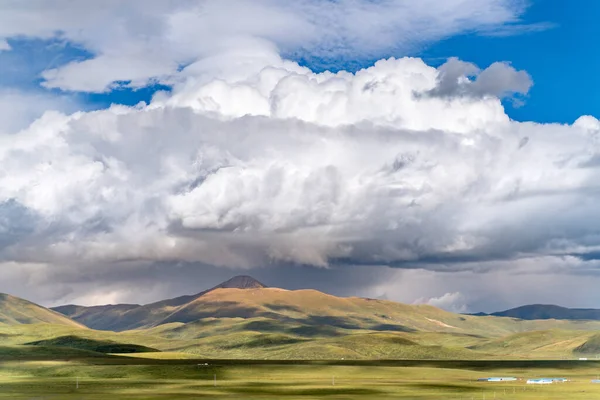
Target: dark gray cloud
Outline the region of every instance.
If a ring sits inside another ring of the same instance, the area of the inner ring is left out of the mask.
[[[518,71],[508,63],[502,62],[495,62],[482,71],[474,64],[462,61],[453,57],[438,68],[439,74],[438,83],[435,88],[426,93],[431,96],[447,97],[458,96],[468,96],[475,97],[492,96],[500,98],[511,97],[515,95],[526,95],[534,82],[526,71]]]
[[[378,296],[370,290],[373,285],[377,285],[396,275],[394,269],[369,266],[337,266],[329,268],[315,268],[311,266],[287,265],[266,266],[249,270],[231,269],[196,263],[171,262],[167,263],[147,262],[136,261],[110,264],[49,266],[39,265],[31,265],[20,269],[15,265],[4,265],[4,270],[0,272],[0,292],[7,292],[52,306],[69,303],[89,304],[120,303],[147,303],[186,294],[194,294],[214,286],[236,275],[249,274],[269,286],[293,290],[300,289],[314,289],[340,296]]]
[[[0,203],[0,251],[11,245],[18,243],[35,232],[40,222],[39,217],[31,210],[24,206],[14,199],[9,199]]]

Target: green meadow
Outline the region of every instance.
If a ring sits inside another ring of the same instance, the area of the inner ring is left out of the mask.
[[[5,361],[0,364],[0,398],[15,399],[193,399],[207,398],[284,399],[506,399],[600,399],[600,385],[590,383],[600,370],[600,363],[593,361],[434,361],[341,362],[277,361],[178,360],[140,359],[124,357],[74,359],[70,361]],[[537,386],[525,384],[525,379],[534,377],[567,377],[571,382]],[[487,376],[514,376],[523,379],[515,382],[476,382],[478,378]]]

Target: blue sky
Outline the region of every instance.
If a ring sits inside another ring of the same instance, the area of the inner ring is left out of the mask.
[[[50,40],[15,38],[8,41],[13,51],[0,52],[0,87],[19,90],[27,92],[38,93],[48,92],[53,95],[65,95],[71,97],[82,108],[86,110],[100,109],[108,107],[112,103],[134,105],[142,101],[149,102],[153,94],[158,90],[165,90],[169,88],[159,85],[154,85],[133,90],[127,89],[119,89],[104,93],[64,92],[58,89],[46,89],[41,86],[43,80],[41,76],[43,71],[62,66],[74,61],[81,61],[93,58],[94,54],[77,45],[63,40],[55,39]]]
[[[507,113],[516,120],[531,120],[541,122],[552,122],[571,123],[581,115],[600,116],[600,55],[596,49],[595,43],[600,34],[600,26],[597,22],[600,11],[600,2],[594,1],[571,2],[563,0],[537,0],[524,16],[526,22],[548,21],[556,26],[545,31],[506,37],[490,37],[471,35],[455,37],[436,44],[418,54],[433,64],[435,60],[453,56],[484,66],[496,61],[509,61],[518,69],[525,69],[532,76],[534,84],[523,107],[517,108],[507,107]]]
[[[497,61],[508,61],[517,69],[524,69],[533,77],[534,85],[521,107],[513,107],[510,102],[505,103],[507,115],[516,120],[525,121],[571,123],[582,115],[600,116],[600,72],[600,53],[595,49],[596,38],[600,37],[600,26],[597,22],[600,11],[600,2],[592,1],[570,2],[563,0],[535,0],[523,17],[523,23],[549,23],[550,28],[542,31],[506,36],[490,36],[475,34],[460,35],[429,45],[409,54],[409,55],[423,58],[428,64],[436,66],[441,64],[450,57],[457,57],[465,61],[472,62],[483,68]],[[376,60],[358,60],[354,63],[340,65],[339,69],[354,70],[371,65]],[[397,53],[389,55],[401,57],[407,54]],[[304,63],[319,71],[319,66]]]

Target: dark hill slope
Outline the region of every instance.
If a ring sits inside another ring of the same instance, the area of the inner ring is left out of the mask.
[[[26,343],[26,345],[35,346],[65,347],[70,348],[91,351],[101,353],[132,353],[159,352],[156,349],[140,345],[116,342],[111,340],[99,340],[81,337],[73,335],[67,335],[50,339],[42,340]]]
[[[554,305],[549,305],[535,304],[533,305],[527,305],[503,311],[490,314],[488,315],[496,316],[517,318],[527,320],[544,320],[549,319],[572,320],[600,320],[600,309],[575,309],[562,307]]]
[[[596,334],[588,339],[586,342],[579,346],[574,349],[574,353],[578,353],[584,355],[596,355],[594,356],[600,355],[600,334]]]
[[[97,327],[111,327],[119,324],[123,317],[127,312],[132,311],[141,307],[140,305],[122,304],[110,305],[86,307],[83,306],[71,305],[62,306],[53,308],[53,310],[81,323],[82,324],[93,329],[103,329]]]

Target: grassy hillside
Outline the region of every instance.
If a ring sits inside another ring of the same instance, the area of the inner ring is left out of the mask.
[[[587,338],[585,342],[575,348],[574,351],[577,354],[589,356],[600,356],[600,334],[596,334]]]
[[[82,327],[82,325],[57,312],[48,309],[23,299],[6,294],[0,294],[0,323],[13,325],[16,324],[24,324],[45,323],[72,326],[75,327]]]
[[[56,309],[94,329],[121,331],[136,329],[146,329],[172,323],[193,323],[200,321],[215,324],[214,319],[233,318],[253,319],[262,317],[264,321],[253,320],[253,324],[267,324],[272,326],[258,326],[259,330],[279,330],[280,326],[290,327],[290,333],[305,336],[327,334],[336,334],[341,330],[368,330],[384,332],[410,332],[414,331],[437,332],[494,337],[535,330],[559,329],[566,330],[600,330],[600,321],[569,321],[541,320],[531,321],[488,316],[482,317],[455,314],[425,305],[409,305],[388,301],[353,297],[344,299],[313,290],[303,290],[291,291],[274,288],[266,288],[260,283],[254,285],[252,281],[244,282],[246,289],[230,288],[225,284],[194,296],[187,296],[142,306],[132,305],[99,306],[93,307],[65,306]],[[249,326],[244,330],[251,330],[255,327]]]
[[[276,329],[282,323],[292,324],[301,333],[303,329],[308,335],[327,332],[336,333],[332,328],[350,330],[369,330],[387,332],[443,332],[456,334],[479,335],[487,337],[497,337],[520,332],[550,329],[577,330],[600,330],[600,321],[524,321],[508,318],[466,316],[452,313],[427,305],[409,305],[388,301],[353,297],[349,298],[342,298],[329,295],[313,290],[302,290],[292,291],[270,288],[241,290],[237,289],[218,289],[204,295],[187,304],[181,306],[155,325],[174,323],[187,323],[204,320],[208,318],[266,318],[263,322],[253,322],[264,325],[261,330]]]
[[[0,335],[6,344],[15,348],[41,346],[56,349],[57,354],[62,354],[58,347],[97,352],[124,353],[157,350],[168,353],[187,354],[197,358],[286,359],[340,359],[397,358],[413,359],[458,358],[466,359],[485,358],[486,354],[482,354],[457,346],[436,345],[432,339],[425,343],[416,342],[419,338],[418,333],[389,333],[362,331],[348,331],[340,330],[336,335],[300,336],[286,331],[295,327],[283,324],[281,332],[252,330],[246,328],[254,322],[261,323],[265,320],[248,321],[223,319],[217,324],[188,326],[181,324],[170,324],[144,331],[133,331],[118,333],[45,324],[35,325],[0,326]],[[157,353],[156,357],[164,357]]]
[[[543,359],[560,359],[577,357],[574,350],[595,335],[595,331],[575,330],[554,330],[524,332],[506,335],[477,335],[454,332],[435,332],[413,331],[409,332],[375,331],[364,329],[351,330],[339,328],[316,331],[294,324],[261,318],[252,319],[230,318],[211,319],[186,324],[174,323],[134,332],[167,339],[185,345],[179,346],[157,347],[163,350],[209,357],[258,358],[338,358],[357,359],[415,358],[419,359],[436,358],[484,359],[497,358],[520,359],[526,358]]]
[[[260,286],[247,289],[219,288],[208,291],[186,303],[176,306],[176,302],[155,303],[147,306],[121,305],[122,309],[97,307],[87,308],[81,313],[91,317],[90,309],[97,313],[96,322],[103,318],[116,318],[122,326],[134,325],[137,329],[112,332],[66,333],[50,335],[42,340],[71,334],[88,340],[107,341],[139,345],[182,357],[192,356],[202,358],[319,359],[409,359],[574,358],[578,348],[588,341],[600,327],[600,321],[526,320],[488,316],[479,317],[455,314],[425,305],[409,305],[387,301],[353,297],[340,298],[313,290],[291,291]],[[591,352],[592,340],[587,348],[580,348],[579,352]],[[144,355],[144,357],[166,357],[159,353]],[[70,312],[79,313],[81,309],[73,308]]]
[[[54,348],[58,356],[62,356],[64,348],[94,352],[127,353],[131,356],[142,355],[146,357],[175,358],[276,359],[421,359],[557,359],[578,357],[577,351],[591,355],[593,351],[590,346],[596,341],[595,332],[558,330],[526,332],[497,337],[450,332],[430,332],[418,331],[402,332],[339,328],[313,329],[318,327],[304,326],[294,322],[282,322],[259,317],[250,319],[236,318],[223,318],[198,321],[186,324],[180,323],[171,323],[148,329],[119,332],[99,331],[61,325],[40,324],[28,325],[0,325],[0,336],[3,344],[13,348],[41,346],[45,348]],[[129,353],[133,351],[150,351],[156,349],[161,353]],[[588,348],[581,347],[588,342]]]
[[[87,329],[62,316],[24,301],[11,300],[3,310],[14,317],[18,315],[33,315],[31,308],[42,315],[58,316],[58,320],[51,323],[25,324],[20,323],[0,324],[0,338],[3,344],[15,348],[36,347],[90,351],[96,353],[141,354],[145,357],[167,358],[169,354],[177,358],[286,359],[477,359],[572,358],[582,354],[593,356],[600,353],[600,339],[595,336],[600,327],[600,321],[530,320],[489,316],[468,316],[451,313],[426,305],[409,305],[387,301],[353,297],[341,298],[313,290],[291,291],[265,287],[247,276],[193,296],[182,297],[144,306],[124,305],[91,307],[65,306],[61,310],[79,320],[120,327],[119,332]],[[137,329],[124,329],[131,326]]]
[[[474,350],[493,354],[499,357],[512,358],[522,357],[535,358],[570,358],[574,357],[573,353],[580,347],[594,336],[594,332],[578,331],[550,330],[544,331],[533,331],[520,333],[506,336],[501,338],[493,339],[483,343],[468,347]]]
[[[182,296],[145,305],[127,304],[108,305],[87,307],[74,305],[59,306],[52,309],[93,329],[116,331],[122,331],[144,327],[154,326],[181,307],[208,293],[218,289],[235,288],[240,289],[265,288],[265,285],[249,276],[236,276],[214,287],[196,294]]]

